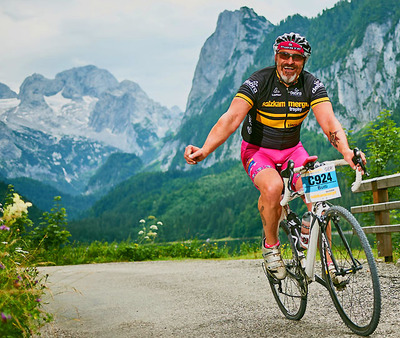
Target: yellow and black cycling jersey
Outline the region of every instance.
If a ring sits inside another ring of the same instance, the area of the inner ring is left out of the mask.
[[[301,124],[308,114],[311,108],[319,103],[329,101],[327,93],[323,83],[307,71],[302,71],[296,83],[287,87],[280,79],[279,75],[275,66],[262,69],[254,73],[241,86],[236,96],[246,101],[250,104],[251,108],[244,121],[242,128],[242,136],[245,141],[252,144],[267,148],[278,149],[285,149],[293,147],[299,143],[300,139],[300,132]]]

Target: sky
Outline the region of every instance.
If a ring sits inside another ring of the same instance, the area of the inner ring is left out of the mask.
[[[26,77],[36,73],[53,80],[57,74],[65,70],[90,64],[107,70],[116,77],[118,81],[129,80],[138,83],[151,99],[169,108],[176,105],[184,111],[201,49],[207,39],[215,30],[219,14],[225,10],[237,10],[244,6],[252,8],[259,15],[263,16],[273,24],[278,24],[290,15],[299,14],[311,18],[316,16],[325,9],[333,7],[337,0],[150,0],[0,0],[0,82],[5,84],[18,93],[20,86]]]

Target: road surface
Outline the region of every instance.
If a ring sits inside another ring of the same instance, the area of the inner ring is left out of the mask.
[[[162,261],[98,264],[40,268],[41,272],[49,274],[46,310],[54,314],[56,320],[41,329],[42,337],[86,337],[106,338],[133,337],[197,337],[319,337],[356,337],[342,322],[335,309],[327,291],[317,283],[311,284],[307,310],[302,320],[298,322],[286,320],[275,303],[262,269],[260,260],[185,260],[183,261]],[[378,263],[379,273],[381,277],[383,303],[381,321],[373,337],[400,337],[400,268],[393,264]]]

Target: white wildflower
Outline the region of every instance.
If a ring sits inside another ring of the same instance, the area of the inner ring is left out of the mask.
[[[158,227],[155,225],[151,225],[150,228],[152,230],[158,230]]]
[[[14,250],[17,252],[23,254],[28,254],[29,252],[28,251],[24,251],[22,248],[18,247]]]
[[[28,202],[24,202],[17,193],[13,193],[13,204],[6,207],[4,211],[3,218],[5,221],[9,221],[14,220],[21,217],[23,213],[27,213],[28,212],[27,208],[32,206],[32,203]]]

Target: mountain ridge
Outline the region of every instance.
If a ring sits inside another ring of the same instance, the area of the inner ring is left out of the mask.
[[[28,177],[51,184],[56,188],[68,193],[79,194],[88,189],[92,191],[94,187],[88,187],[89,179],[106,160],[110,154],[117,152],[134,153],[147,162],[159,151],[161,140],[174,132],[178,128],[182,112],[175,108],[170,110],[151,100],[138,84],[128,80],[119,83],[113,75],[106,70],[100,69],[92,65],[70,69],[59,73],[52,79],[48,79],[39,74],[34,74],[26,78],[22,84],[18,95],[4,87],[0,87],[5,94],[0,102],[0,120],[3,129],[2,142],[8,146],[0,149],[2,175],[7,178]]]
[[[182,125],[175,137],[168,140],[164,146],[164,156],[161,160],[165,173],[155,172],[135,176],[111,190],[109,194],[95,204],[88,213],[88,217],[71,225],[74,232],[90,240],[89,228],[97,235],[96,239],[119,240],[126,233],[136,234],[141,225],[131,228],[135,221],[153,214],[167,225],[168,233],[163,239],[172,240],[194,238],[204,239],[211,238],[250,236],[259,236],[261,224],[257,210],[257,193],[242,168],[239,160],[240,130],[234,134],[205,161],[196,166],[186,166],[182,154],[186,144],[202,145],[211,127],[226,110],[236,90],[235,79],[242,77],[242,82],[255,70],[273,64],[272,44],[276,36],[285,32],[296,31],[308,37],[313,47],[313,53],[306,69],[320,77],[326,86],[339,119],[347,127],[361,127],[387,108],[393,110],[395,120],[400,118],[398,75],[400,71],[400,27],[399,4],[392,0],[384,5],[368,0],[363,1],[353,0],[352,2],[342,1],[312,20],[296,15],[287,18],[265,35],[254,53],[254,62],[234,74],[227,72],[210,87],[209,94],[196,99],[194,93],[186,111]],[[319,132],[311,113],[304,128],[304,143],[311,154],[319,155],[321,161],[336,158],[339,154]],[[375,19],[362,25],[365,29],[360,32],[349,21],[361,22],[367,7]],[[198,65],[213,65],[211,48],[202,52]],[[343,205],[347,207],[359,197],[343,194]],[[330,30],[330,26],[343,28],[337,36]],[[116,196],[123,196],[123,200],[114,203]],[[215,167],[222,168],[219,173],[211,172]],[[202,69],[195,68],[198,75],[205,73]],[[358,139],[360,143],[365,146],[366,139]],[[194,81],[192,91],[199,84]],[[321,67],[320,59],[327,63]],[[233,160],[234,165],[228,165],[229,160]],[[223,70],[228,69],[224,63]]]
[[[172,156],[170,152],[165,155],[169,160],[163,159],[164,163],[168,163],[168,168],[183,169],[187,168],[181,155],[185,146],[189,144],[202,145],[211,127],[227,109],[240,84],[235,83],[234,79],[242,78],[242,82],[256,70],[274,64],[272,44],[277,36],[285,32],[296,31],[308,38],[312,47],[312,55],[304,68],[317,76],[325,84],[336,114],[345,129],[358,130],[378,115],[382,109],[391,109],[398,115],[400,94],[399,86],[400,62],[400,6],[395,0],[389,0],[383,5],[367,0],[354,0],[350,2],[342,0],[332,8],[311,19],[296,15],[291,16],[276,26],[271,26],[269,31],[261,40],[259,46],[254,47],[254,62],[247,67],[230,72],[226,71],[223,78],[219,80],[218,85],[204,101],[188,106],[181,129],[173,141],[176,155]],[[225,158],[239,160],[240,127],[221,147],[199,165],[207,167]],[[213,64],[211,51],[203,51],[195,71],[202,74],[201,65]],[[306,129],[322,133],[311,113],[304,123]],[[203,121],[202,130],[194,128],[198,121]],[[337,31],[333,33],[329,28],[331,22]],[[255,15],[254,18],[264,22],[265,18]],[[371,18],[370,22],[362,21],[365,16]],[[205,42],[204,49],[209,48]],[[352,20],[358,24],[352,24]],[[327,63],[322,64],[321,60]]]
[[[24,85],[22,96],[6,89],[6,98],[0,100],[0,144],[0,174],[7,179],[16,179],[23,176],[50,183],[62,191],[74,195],[95,194],[97,199],[124,182],[131,172],[133,177],[145,171],[191,171],[194,177],[197,169],[186,165],[182,156],[184,147],[190,143],[202,145],[211,127],[228,107],[231,99],[242,82],[255,70],[273,64],[272,44],[277,35],[290,31],[297,31],[308,37],[313,47],[313,54],[305,68],[319,77],[327,87],[336,113],[346,128],[360,127],[379,113],[381,109],[390,108],[400,117],[399,99],[400,49],[400,6],[393,0],[388,0],[383,6],[369,0],[341,1],[334,7],[311,19],[295,14],[275,26],[247,6],[235,11],[223,11],[219,17],[216,32],[209,37],[203,46],[193,78],[193,82],[185,112],[170,110],[151,100],[138,84],[130,81],[115,82],[112,74],[91,65],[61,72],[52,80],[35,73]],[[202,169],[234,161],[239,164],[240,130],[198,167]],[[363,24],[364,32],[352,31],[355,27],[348,20],[360,21],[366,7],[373,12],[374,21]],[[158,191],[163,197],[162,208],[156,210],[146,207],[149,212],[166,210],[174,192]],[[319,129],[310,113],[305,125],[312,135]],[[318,150],[323,149],[324,138],[318,134]],[[190,215],[185,217],[176,216],[178,228]],[[336,35],[329,28],[329,22],[338,30]],[[226,211],[226,218],[230,213],[229,208],[242,208],[232,204]],[[139,214],[138,208],[144,205],[129,205]],[[165,189],[170,189],[175,185],[169,181]],[[203,206],[205,213],[215,213]],[[169,174],[168,179],[174,180],[174,174]],[[133,156],[117,155],[126,152]],[[104,205],[105,213],[110,210]]]

